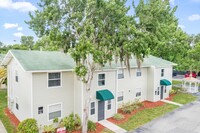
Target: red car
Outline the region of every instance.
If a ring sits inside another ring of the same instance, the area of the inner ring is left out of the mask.
[[[197,77],[197,74],[194,72],[192,72],[192,77],[195,78]],[[185,74],[185,78],[189,77],[190,76],[190,72],[188,72]]]

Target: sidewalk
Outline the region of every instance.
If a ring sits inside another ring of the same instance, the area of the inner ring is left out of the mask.
[[[161,100],[162,101],[166,103],[167,103],[179,106],[183,106],[183,105],[178,103],[167,100],[163,100],[165,99]]]
[[[2,122],[1,121],[0,119],[0,133],[7,133],[7,132]]]
[[[98,122],[99,123],[102,125],[115,133],[126,133],[127,131],[116,125],[106,120],[103,120]]]

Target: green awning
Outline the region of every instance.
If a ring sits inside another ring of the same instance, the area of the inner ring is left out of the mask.
[[[171,83],[170,81],[166,79],[162,79],[161,81],[160,79],[160,85],[168,86],[172,84]]]
[[[114,99],[114,95],[112,94],[113,93],[106,89],[104,90],[96,91],[96,99],[100,99],[98,100],[103,101]]]

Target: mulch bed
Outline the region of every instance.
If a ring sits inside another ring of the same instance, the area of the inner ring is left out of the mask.
[[[18,126],[20,122],[14,114],[10,112],[10,111],[7,107],[6,109],[5,107],[4,112],[8,117],[13,125],[16,127]]]
[[[88,131],[88,133],[98,133],[102,132],[105,127],[97,122],[96,125],[96,131],[90,132],[92,131]],[[65,132],[68,133],[81,133],[81,130],[77,130],[79,131],[69,132]]]
[[[128,121],[129,118],[138,112],[143,110],[147,108],[152,108],[156,107],[163,106],[165,103],[161,101],[154,102],[146,101],[141,102],[143,103],[143,106],[138,109],[131,112],[130,114],[126,114],[121,111],[123,110],[118,109],[118,113],[120,113],[124,115],[124,119],[120,120],[116,120],[112,117],[107,119],[109,121],[115,124],[121,124],[127,121]]]

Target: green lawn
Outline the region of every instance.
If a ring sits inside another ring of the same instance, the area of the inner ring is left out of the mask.
[[[179,93],[177,94],[173,97],[173,101],[181,104],[186,104],[196,100],[198,98],[190,94],[184,93]]]
[[[168,104],[166,104],[162,106],[149,109],[145,109],[137,113],[131,117],[130,117],[128,121],[124,123],[119,125],[121,127],[128,131],[133,130],[146,123],[156,118],[161,116],[162,115],[166,114],[166,113],[171,111],[179,107],[174,105]]]
[[[0,118],[6,129],[8,133],[14,133],[15,132],[15,128],[10,122],[8,118],[4,113],[4,108],[8,107],[7,106],[7,91],[5,90],[0,90]]]
[[[182,81],[172,80],[172,85],[175,85],[182,84]]]

